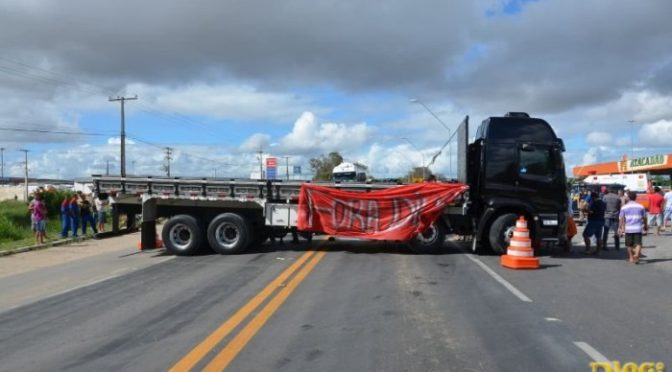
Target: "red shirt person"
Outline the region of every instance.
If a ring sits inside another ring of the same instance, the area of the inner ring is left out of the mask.
[[[660,187],[656,186],[653,193],[647,195],[649,203],[648,220],[649,227],[657,226],[657,235],[660,235],[661,229],[663,225],[663,213],[662,209],[664,202],[664,198],[662,194],[661,196]]]

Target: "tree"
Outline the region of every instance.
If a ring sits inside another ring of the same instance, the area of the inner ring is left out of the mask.
[[[333,168],[343,162],[343,158],[339,152],[331,152],[326,156],[322,155],[322,156],[310,159],[309,162],[311,169],[314,173],[313,180],[316,181],[327,181],[332,179]]]

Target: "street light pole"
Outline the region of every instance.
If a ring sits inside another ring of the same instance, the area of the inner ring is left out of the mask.
[[[405,137],[400,138],[404,140],[410,144],[414,149],[420,153],[422,162],[421,166],[423,178],[423,180],[426,180],[426,171],[424,155],[422,151],[412,142],[407,138]]]
[[[419,104],[425,108],[444,128],[448,130],[449,134],[449,140],[452,136],[452,131],[427,105],[420,100],[418,99],[411,99],[410,102]],[[450,178],[450,176],[452,172],[452,159],[450,145],[449,141],[447,145],[448,145],[448,154],[449,166],[448,175]]]
[[[631,158],[630,160],[634,159],[634,134],[635,120],[628,120],[628,123],[632,124],[630,130],[631,154]]]

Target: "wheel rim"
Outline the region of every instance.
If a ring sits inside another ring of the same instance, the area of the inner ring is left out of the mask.
[[[169,232],[169,238],[172,245],[179,250],[184,250],[188,247],[192,240],[192,233],[190,229],[186,224],[178,223],[171,228]]]
[[[431,224],[426,230],[421,233],[417,235],[417,241],[422,245],[430,245],[437,240],[439,233],[437,228],[435,224]]]
[[[215,238],[218,244],[225,249],[229,249],[234,248],[240,239],[240,230],[238,226],[231,223],[225,222],[218,225],[215,234]]]
[[[503,239],[506,244],[509,244],[511,241],[512,236],[513,238],[513,234],[515,227],[515,226],[510,226],[506,228],[503,233]]]

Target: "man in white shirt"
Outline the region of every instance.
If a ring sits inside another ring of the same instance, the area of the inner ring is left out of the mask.
[[[672,190],[668,190],[664,195],[664,200],[663,229],[664,229],[668,226],[667,223],[668,220],[672,220]]]

